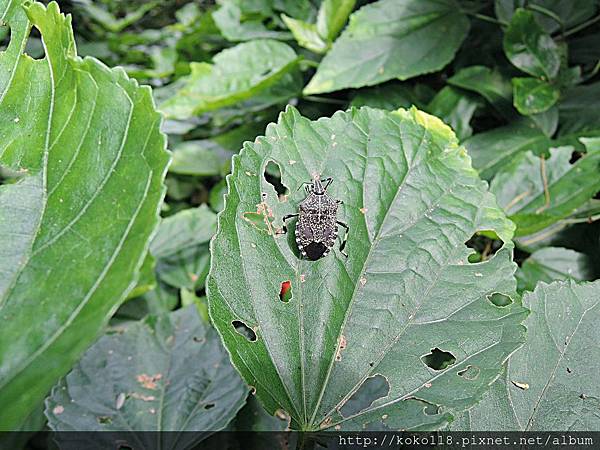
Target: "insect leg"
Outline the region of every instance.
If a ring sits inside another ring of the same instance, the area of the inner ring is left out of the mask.
[[[337,225],[341,226],[346,229],[345,230],[344,237],[342,241],[339,249],[341,254],[345,256],[346,257],[348,257],[348,255],[344,250],[347,242],[349,230],[349,226],[343,222],[337,221]]]
[[[287,227],[285,223],[288,220],[294,217],[298,217],[300,215],[296,213],[297,214],[289,214],[284,216],[282,220],[283,221],[282,234],[288,233],[287,232]]]
[[[323,182],[325,182],[325,184],[323,188],[324,191],[327,190],[328,186],[332,183],[333,179],[330,177],[324,179],[320,181]]]

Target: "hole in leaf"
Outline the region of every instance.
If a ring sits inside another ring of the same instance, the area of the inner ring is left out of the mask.
[[[97,417],[97,422],[100,424],[111,424],[112,422],[112,418],[109,416],[101,416]]]
[[[212,409],[215,405],[214,403],[209,403],[205,405],[204,408],[206,410]]]
[[[0,52],[4,51],[7,48],[10,41],[11,30],[9,25],[0,21]]]
[[[583,153],[579,151],[576,150],[572,152],[569,162],[571,164],[573,164],[580,159],[583,155]]]
[[[487,295],[487,299],[493,304],[498,307],[505,307],[511,304],[513,301],[510,297],[504,294],[498,293],[494,293],[490,295]]]
[[[290,301],[292,297],[292,288],[291,283],[288,279],[287,281],[282,281],[279,295],[279,299],[283,302],[286,303]]]
[[[41,35],[38,29],[34,27],[32,28],[25,47],[24,53],[31,57],[32,59],[39,60],[43,59],[45,57],[45,53],[42,41]]]
[[[348,400],[339,411],[342,416],[348,417],[357,413],[369,407],[377,400],[387,396],[389,392],[390,388],[389,384],[386,378],[380,374],[377,374],[366,379],[359,388]]]
[[[500,239],[493,239],[485,235],[490,233],[492,233],[488,231],[478,231],[470,239],[465,242],[465,246],[476,251],[468,256],[468,263],[477,263],[486,261],[498,251],[505,243]]]
[[[249,341],[254,343],[257,339],[256,333],[244,323],[236,320],[232,322],[233,327],[235,328],[236,332],[244,337]]]
[[[270,184],[271,184],[277,193],[280,199],[289,193],[289,190],[282,184],[281,179],[282,178],[280,166],[272,160],[267,163],[265,168],[264,175],[265,180]]]
[[[425,414],[431,416],[439,414],[439,406],[437,405],[431,404],[427,404],[423,410]]]
[[[438,415],[440,412],[440,407],[437,405],[424,400],[415,398],[414,397],[410,397],[403,401],[408,401],[420,403],[422,405],[424,414],[431,416]]]
[[[465,369],[458,371],[457,374],[458,375],[467,380],[474,380],[478,377],[480,373],[480,369],[476,366],[468,365]]]
[[[422,356],[421,359],[424,364],[429,367],[435,370],[443,370],[448,367],[452,365],[457,361],[453,354],[449,352],[443,351],[436,347],[431,350],[431,353]]]

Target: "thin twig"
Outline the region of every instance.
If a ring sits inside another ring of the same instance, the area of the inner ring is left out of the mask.
[[[545,204],[541,207],[536,210],[536,214],[539,214],[550,206],[550,195],[548,187],[548,183],[547,179],[545,161],[545,156],[541,154],[540,163],[540,167],[541,175],[543,183],[545,199]]]
[[[571,29],[566,31],[563,36],[563,37],[567,37],[577,33],[587,27],[599,21],[600,21],[600,15],[597,16]]]
[[[588,217],[569,219],[565,219],[560,222],[562,223],[570,224],[585,223],[592,223],[597,220],[600,220],[600,214],[596,214],[598,215],[593,215]]]

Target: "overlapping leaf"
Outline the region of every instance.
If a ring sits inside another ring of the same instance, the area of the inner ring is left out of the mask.
[[[516,235],[521,236],[533,233],[569,216],[593,196],[600,188],[600,138],[581,139],[589,151],[572,165],[570,161],[573,150],[572,146],[550,149],[550,156],[547,161],[528,152],[521,154],[508,165],[498,172],[491,184],[490,189],[496,196],[498,202],[517,226]]]
[[[264,39],[247,42],[225,50],[216,55],[213,60],[215,64],[201,63],[191,63],[191,74],[186,80],[182,88],[160,105],[160,109],[169,117],[183,119],[208,111],[235,104],[262,94],[279,82],[290,84],[291,71],[297,64],[298,58],[293,49],[286,44],[277,41]],[[290,91],[289,96],[293,96],[296,92]]]
[[[577,281],[593,280],[594,276],[592,269],[592,262],[588,255],[570,249],[558,247],[546,247],[536,251],[524,261],[516,274],[518,283],[519,290],[524,290],[533,291],[539,281],[547,283],[557,280],[566,280],[571,279]]]
[[[481,403],[468,412],[454,425],[457,429],[480,430],[508,430],[551,431],[558,430],[581,431],[600,430],[600,419],[598,412],[600,405],[600,385],[592,376],[600,371],[600,349],[597,344],[600,334],[597,324],[600,317],[600,282],[576,284],[573,280],[549,284],[541,283],[533,293],[527,293],[522,301],[532,311],[525,323],[528,329],[528,338],[526,344],[510,358],[506,374],[494,384]]]
[[[534,126],[519,121],[508,125],[477,134],[466,140],[464,144],[473,160],[473,165],[479,172],[482,178],[489,180],[502,168],[511,163],[515,158],[527,151],[537,154],[545,151],[549,148],[551,141],[544,133]]]
[[[456,411],[471,407],[499,374],[504,360],[522,343],[524,329],[519,325],[526,313],[515,294],[514,265],[511,261],[512,224],[506,220],[449,128],[438,119],[416,110],[388,112],[366,108],[335,113],[334,117],[311,122],[291,107],[260,137],[235,157],[224,211],[219,215],[217,235],[212,247],[212,266],[207,285],[211,316],[239,371],[271,414],[281,409],[292,417],[292,426],[299,429],[338,428],[432,429],[442,427]],[[329,194],[344,201],[338,217],[350,225],[347,260],[338,251],[316,262],[299,259],[291,236],[277,234],[283,215],[294,212],[303,197],[297,187],[316,176],[333,176]],[[505,243],[488,262],[469,265],[466,241],[478,230],[494,231]],[[291,195],[283,202],[262,175],[269,161],[277,163]],[[291,281],[291,298],[286,302],[279,300],[282,282]],[[444,366],[432,362],[438,354],[453,356]],[[356,398],[374,391],[356,407]],[[384,389],[370,390],[374,382]]]
[[[0,17],[11,25],[12,38],[6,51],[0,54],[0,163],[24,175],[17,183],[0,187],[0,356],[0,404],[12,406],[0,409],[0,429],[15,429],[42,400],[56,380],[65,373],[94,339],[129,290],[133,288],[152,233],[158,221],[157,210],[163,194],[162,182],[168,159],[164,139],[159,130],[160,116],[155,112],[149,90],[128,79],[122,70],[110,70],[94,59],[81,60],[77,56],[69,17],[63,16],[54,2],[45,7],[36,2],[23,7],[20,1],[1,0]],[[46,57],[36,61],[23,53],[31,24],[40,30]]]
[[[380,0],[372,4],[367,5],[351,15],[349,24],[320,64],[315,75],[305,89],[305,94],[329,92],[351,87],[369,86],[396,78],[404,79],[439,70],[449,63],[468,33],[469,22],[454,0]]]
[[[200,431],[205,433],[166,433],[159,438],[163,449],[184,448],[225,427],[245,403],[248,390],[232,366],[217,334],[211,326],[200,319],[193,305],[168,314],[147,317],[144,321],[132,324],[120,333],[106,335],[91,347],[75,367],[53,390],[46,403],[46,414],[50,428],[56,431]],[[156,443],[157,436],[150,433],[128,434],[122,436],[130,442],[147,448]],[[108,434],[105,442],[102,433],[91,436],[98,446],[111,446],[115,436]],[[70,435],[66,433],[61,437],[68,441]]]

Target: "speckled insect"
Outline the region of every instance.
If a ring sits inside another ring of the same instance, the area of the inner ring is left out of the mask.
[[[342,201],[331,198],[326,192],[327,189],[332,182],[332,178],[320,179],[316,178],[313,182],[304,183],[307,196],[299,205],[299,213],[283,216],[284,227],[283,232],[287,231],[285,222],[294,217],[298,217],[295,232],[297,246],[302,256],[310,260],[315,261],[327,255],[335,244],[338,233],[338,226],[345,228],[345,234],[340,246],[340,252],[347,257],[344,249],[346,245],[349,228],[346,224],[337,220],[337,210]]]

